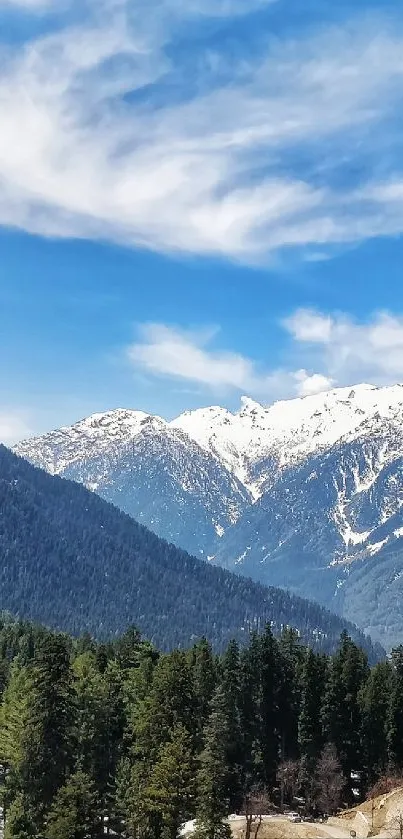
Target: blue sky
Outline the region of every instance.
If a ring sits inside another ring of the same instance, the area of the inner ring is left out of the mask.
[[[183,410],[214,402],[236,408],[243,392],[265,403],[360,381],[384,384],[403,380],[403,6],[396,0],[162,0],[0,0],[0,438],[7,442],[75,420],[91,412],[121,406],[139,408],[170,417]]]

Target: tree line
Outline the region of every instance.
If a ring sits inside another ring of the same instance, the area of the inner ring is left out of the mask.
[[[303,646],[295,632],[287,630],[276,640],[269,625],[261,635],[252,634],[246,647],[232,640],[223,654],[216,655],[205,638],[189,649],[160,653],[133,628],[112,642],[96,643],[89,635],[76,639],[28,624],[4,619],[0,623],[0,743],[1,791],[5,820],[5,839],[98,839],[106,834],[124,839],[176,839],[182,822],[196,818],[196,836],[211,839],[230,837],[227,814],[244,813],[250,830],[252,814],[298,802],[311,815],[335,811],[339,806],[364,797],[386,772],[398,774],[403,770],[403,647],[395,650],[390,658],[370,667],[365,653],[344,632],[338,649],[331,657]]]

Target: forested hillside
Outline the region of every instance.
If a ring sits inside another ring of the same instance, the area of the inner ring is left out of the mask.
[[[125,839],[176,839],[181,822],[197,818],[197,837],[230,837],[225,818],[231,812],[251,813],[294,803],[296,795],[302,809],[309,815],[334,812],[341,805],[363,797],[387,768],[395,773],[403,772],[403,647],[370,670],[365,654],[344,633],[338,651],[331,658],[301,646],[294,632],[288,631],[277,641],[268,627],[261,636],[254,635],[242,650],[233,640],[221,656],[215,656],[204,638],[188,650],[161,654],[132,629],[112,643],[100,644],[86,636],[78,640],[3,618],[0,622],[0,763],[3,769],[0,790],[6,812],[6,839],[101,839],[107,826],[109,834]]]
[[[382,648],[375,645],[354,627],[321,607],[290,595],[279,589],[265,587],[198,560],[160,539],[126,515],[80,485],[50,475],[14,455],[4,447],[0,447],[0,607],[16,615],[44,623],[48,626],[77,634],[87,630],[99,638],[106,638],[122,631],[134,622],[148,638],[164,649],[188,645],[205,634],[216,649],[223,649],[231,637],[244,642],[250,630],[263,628],[268,620],[278,633],[283,625],[290,625],[299,630],[303,639],[324,651],[333,650],[342,629],[346,628],[374,660],[383,654]]]

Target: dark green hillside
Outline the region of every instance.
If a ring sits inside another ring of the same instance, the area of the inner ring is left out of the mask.
[[[333,650],[342,630],[346,628],[372,659],[382,656],[382,649],[373,647],[370,641],[352,625],[316,605],[275,588],[268,588],[198,560],[162,540],[108,503],[79,485],[47,474],[0,446],[0,607],[22,617],[77,634],[87,630],[100,639],[121,633],[129,624],[136,624],[144,635],[164,649],[187,645],[205,634],[217,649],[222,649],[231,637],[244,641],[250,629],[261,629],[271,620],[276,631],[285,624],[298,628],[303,639],[324,651]]]

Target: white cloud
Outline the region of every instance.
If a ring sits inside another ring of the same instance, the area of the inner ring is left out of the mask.
[[[334,380],[331,378],[322,374],[316,373],[310,375],[304,370],[294,373],[297,384],[296,391],[298,396],[307,396],[329,390],[334,384]]]
[[[161,324],[147,324],[140,328],[140,342],[133,344],[128,351],[129,358],[133,364],[148,372],[158,375],[193,381],[218,391],[233,388],[241,390],[247,390],[256,377],[253,362],[236,353],[210,350],[208,346],[215,334],[216,330],[206,330],[196,333],[188,332]]]
[[[0,411],[0,443],[7,445],[11,445],[15,443],[19,440],[24,439],[32,434],[32,431],[28,424],[25,416],[22,412],[4,409]]]
[[[331,174],[359,165],[365,153],[376,160],[378,127],[390,123],[403,95],[403,33],[379,22],[317,33],[309,40],[268,45],[266,56],[234,67],[233,82],[224,84],[210,71],[206,90],[204,55],[196,55],[194,93],[186,85],[187,74],[176,62],[175,52],[168,48],[178,25],[198,14],[225,18],[270,2],[259,0],[247,5],[241,0],[160,0],[155,4],[105,0],[91,5],[94,14],[83,23],[39,39],[2,58],[0,84],[0,223],[49,236],[103,238],[158,250],[221,255],[235,259],[253,261],[283,247],[315,248],[396,233],[403,230],[403,192],[396,187],[403,179],[399,174],[386,185],[377,181],[334,189]],[[286,165],[287,155],[304,149],[306,163],[302,168]],[[175,88],[175,102],[170,101],[172,77],[181,79]],[[162,88],[156,94],[152,86],[157,82]]]
[[[208,329],[190,332],[162,324],[144,324],[139,327],[139,339],[127,349],[128,357],[135,369],[158,377],[176,379],[189,383],[195,383],[218,394],[222,394],[232,390],[243,392],[264,399],[278,398],[290,395],[308,395],[328,389],[332,384],[331,380],[320,374],[311,374],[303,369],[293,371],[264,369],[251,359],[234,352],[212,349],[211,345],[218,333],[218,329]]]
[[[222,18],[248,15],[254,11],[265,7],[276,0],[248,0],[248,3],[243,0],[166,0],[166,5],[177,13],[188,15],[190,14]]]
[[[300,309],[283,323],[293,338],[299,354],[304,358],[304,344],[311,364],[316,365],[319,370],[339,384],[352,384],[363,381],[383,385],[403,381],[403,317],[382,312],[375,313],[367,323],[360,323],[345,314],[325,315],[316,311]]]
[[[146,324],[139,327],[138,340],[127,349],[128,358],[135,369],[148,375],[196,384],[219,395],[234,391],[243,392],[267,402],[281,398],[312,395],[334,387],[365,382],[382,385],[403,381],[403,317],[378,312],[366,323],[358,323],[346,314],[329,315],[312,310],[300,309],[282,323],[291,338],[288,354],[290,361],[290,368],[272,368],[239,353],[213,348],[219,334],[219,329],[206,329],[194,332],[162,324]]]
[[[306,341],[314,343],[327,343],[330,339],[333,323],[331,316],[323,315],[318,312],[305,309],[300,309],[284,321],[284,326],[293,336],[296,341]]]

